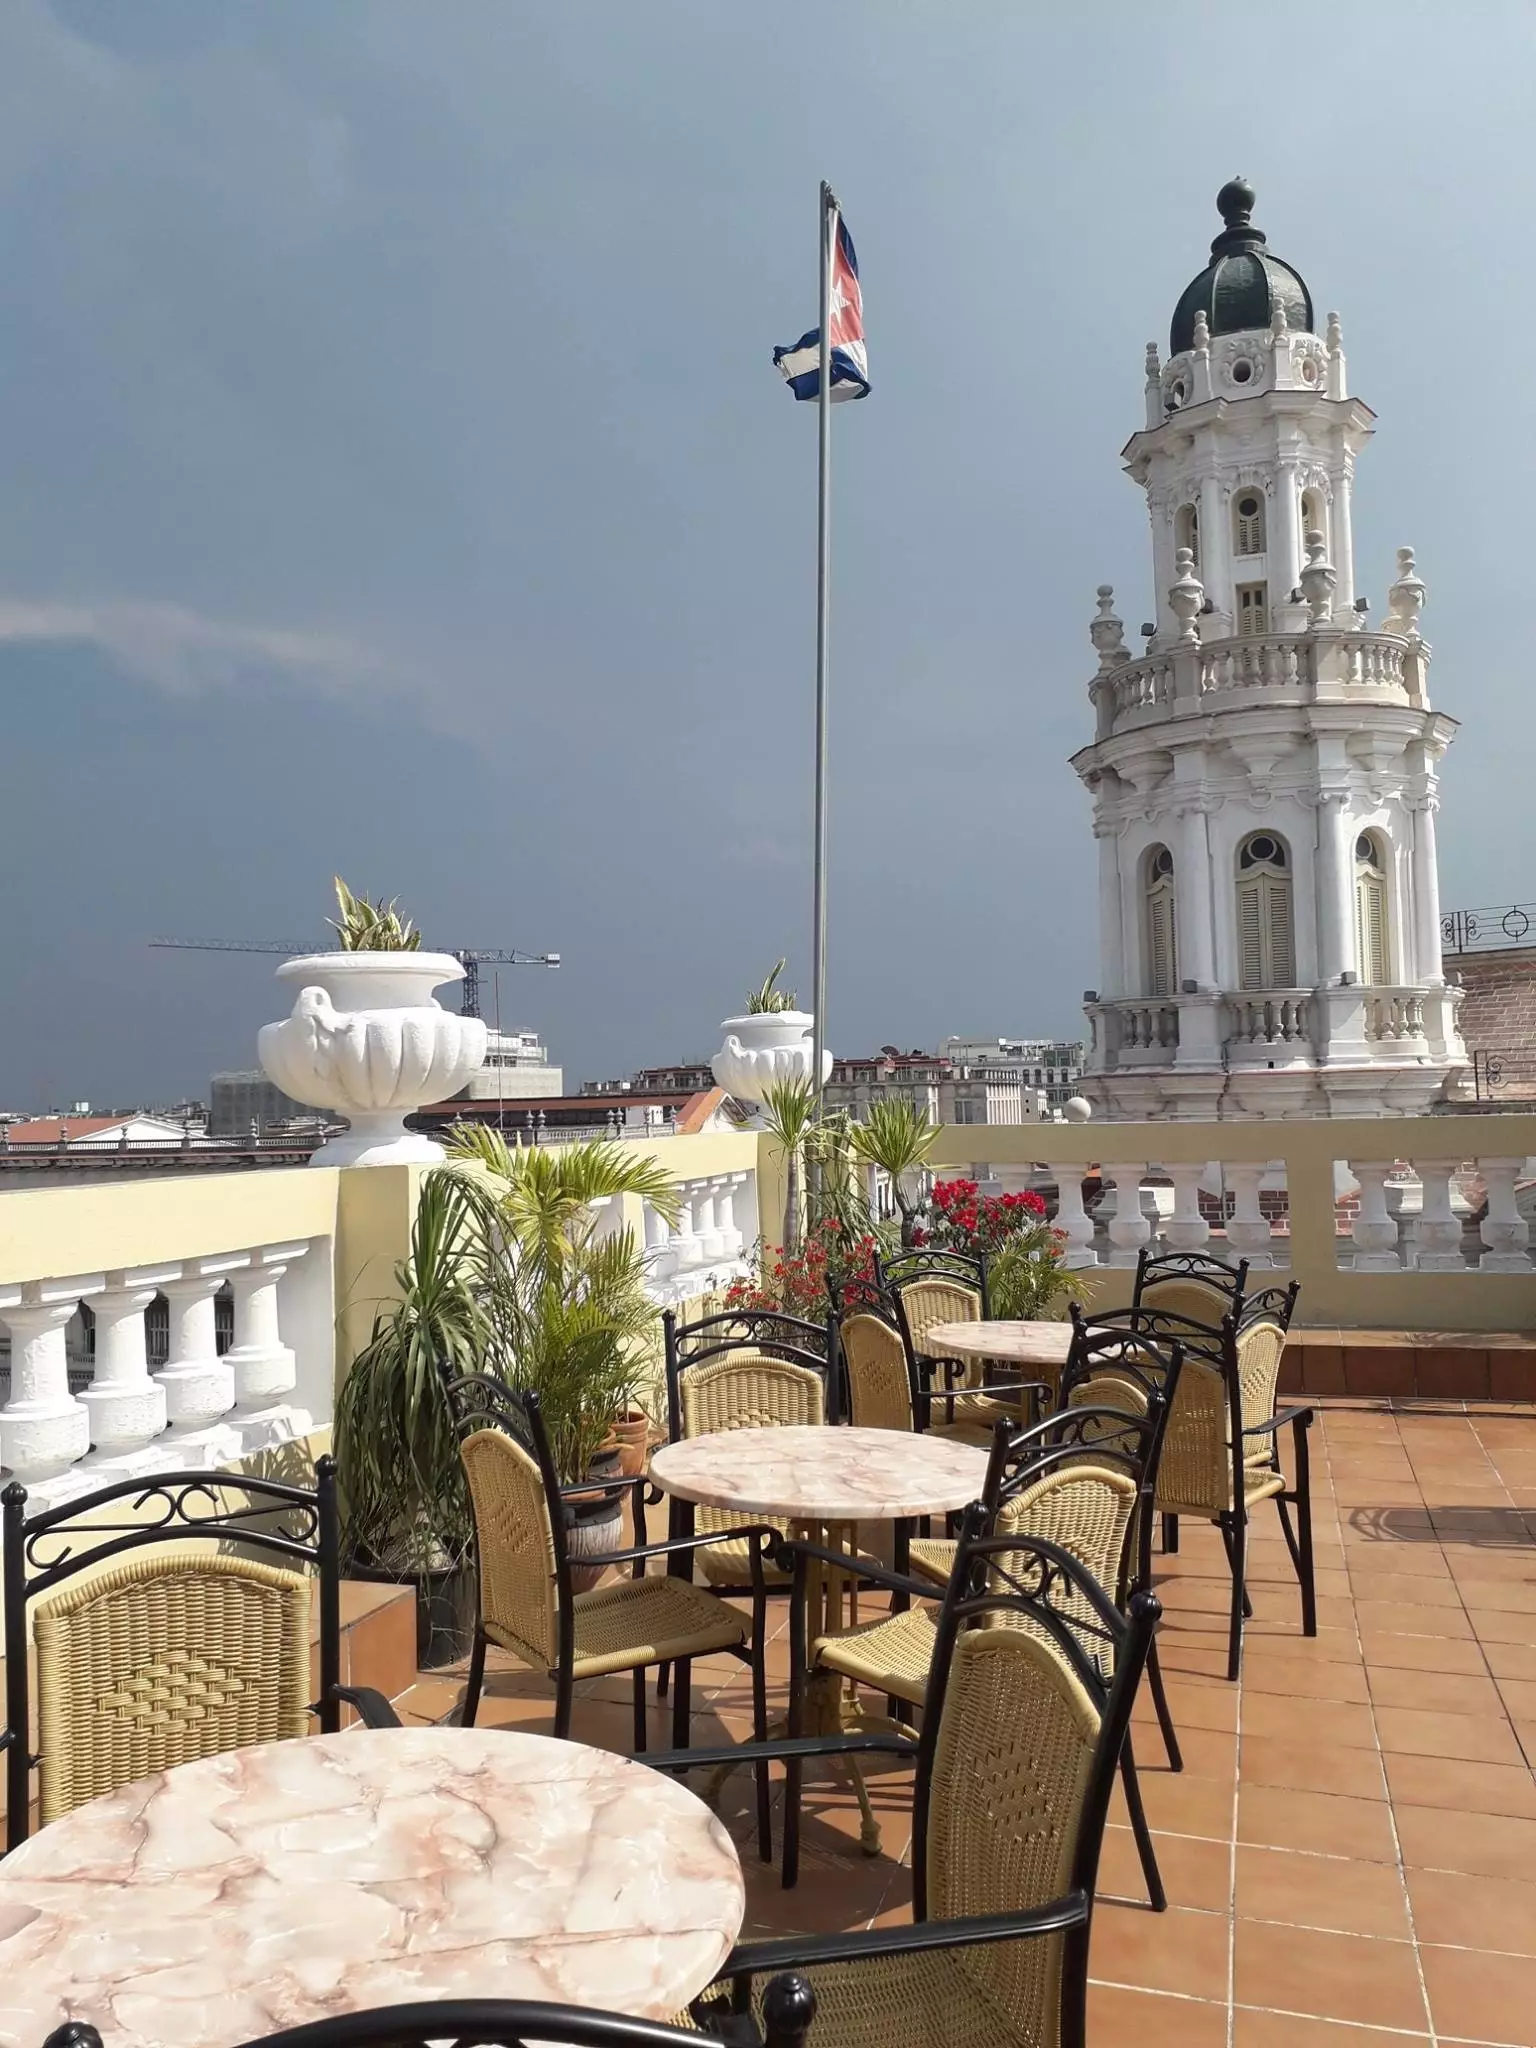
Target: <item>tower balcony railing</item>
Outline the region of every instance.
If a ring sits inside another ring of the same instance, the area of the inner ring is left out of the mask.
[[[1453,986],[1353,985],[1318,989],[1304,986],[1200,993],[1185,991],[1176,996],[1104,999],[1084,1006],[1092,1029],[1086,1072],[1226,1063],[1232,1067],[1344,1058],[1372,1062],[1443,1055],[1462,1059],[1455,1018],[1463,993]]]
[[[1424,705],[1428,646],[1401,635],[1322,624],[1297,632],[1180,643],[1107,667],[1089,686],[1097,708],[1099,739],[1123,729],[1206,712],[1221,703],[1351,701],[1368,692],[1375,700]]]

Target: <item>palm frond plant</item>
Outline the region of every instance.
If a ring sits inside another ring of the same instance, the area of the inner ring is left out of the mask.
[[[785,1174],[785,1202],[780,1243],[785,1256],[792,1256],[799,1250],[802,1226],[802,1193],[805,1144],[816,1123],[817,1091],[809,1076],[791,1076],[767,1085],[762,1104],[762,1126],[782,1151]]]
[[[749,992],[746,1002],[746,1014],[781,1014],[794,1011],[797,1006],[797,994],[779,989],[777,983],[786,966],[786,959],[781,957],[756,992]]]
[[[887,1173],[901,1218],[901,1244],[910,1249],[919,1217],[919,1202],[915,1200],[911,1183],[925,1165],[941,1132],[929,1118],[926,1109],[905,1095],[885,1095],[872,1101],[863,1121],[852,1125],[848,1139],[858,1159]]]
[[[420,930],[398,910],[398,899],[373,901],[353,893],[338,874],[333,880],[339,915],[328,922],[337,933],[339,949],[343,951],[417,951],[422,943]]]

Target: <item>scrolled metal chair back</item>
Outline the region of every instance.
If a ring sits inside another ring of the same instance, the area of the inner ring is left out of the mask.
[[[560,1616],[570,1610],[571,1586],[560,1489],[536,1392],[513,1388],[491,1375],[451,1377],[444,1373],[444,1389],[454,1423],[471,1504],[482,1624],[508,1637],[528,1663],[553,1668],[559,1655]]]

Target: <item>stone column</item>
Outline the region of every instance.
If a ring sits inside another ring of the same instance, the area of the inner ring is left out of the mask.
[[[242,1411],[263,1408],[281,1400],[296,1384],[296,1362],[293,1350],[282,1342],[279,1314],[279,1285],[290,1263],[305,1255],[307,1243],[269,1246],[252,1252],[250,1264],[229,1274],[234,1299],[234,1344],[222,1362],[233,1371],[236,1407]]]
[[[1334,480],[1332,506],[1332,533],[1333,565],[1337,573],[1335,612],[1347,625],[1352,622],[1355,593],[1352,533],[1352,461],[1348,461],[1341,475]]]
[[[1276,473],[1273,507],[1273,530],[1266,535],[1271,621],[1276,607],[1289,602],[1291,591],[1298,585],[1303,559],[1300,534],[1300,512],[1298,472],[1295,463],[1281,463]]]
[[[1204,993],[1216,986],[1213,922],[1212,874],[1206,813],[1199,801],[1186,801],[1175,810],[1176,837],[1174,874],[1179,979],[1193,979]]]
[[[643,1209],[645,1246],[650,1273],[655,1278],[663,1278],[673,1265],[673,1253],[670,1227],[665,1219],[648,1200]]]
[[[1411,853],[1411,875],[1414,909],[1415,972],[1402,978],[1434,986],[1444,986],[1435,814],[1439,798],[1430,791],[1412,804],[1413,834]]]
[[[1101,1164],[1101,1176],[1114,1190],[1115,1202],[1114,1213],[1108,1224],[1108,1233],[1112,1249],[1109,1261],[1110,1266],[1135,1266],[1140,1252],[1150,1239],[1151,1226],[1141,1206],[1141,1184],[1146,1172],[1146,1162],[1130,1164]]]
[[[743,1249],[743,1234],[735,1222],[734,1205],[737,1177],[729,1176],[717,1183],[716,1206],[716,1222],[721,1241],[721,1256],[728,1258],[740,1257]]]
[[[1347,816],[1348,793],[1340,790],[1322,790],[1318,796],[1318,981],[1324,985],[1336,985],[1341,974],[1357,970],[1355,956],[1353,869]]]
[[[214,1422],[232,1408],[235,1396],[234,1370],[216,1353],[214,1296],[226,1275],[230,1262],[222,1260],[214,1271],[204,1271],[204,1262],[193,1261],[183,1268],[181,1276],[163,1286],[170,1308],[168,1364],[155,1376],[165,1392],[170,1425],[188,1430]]]
[[[1207,595],[1213,602],[1218,630],[1209,636],[1216,639],[1235,630],[1233,587],[1228,505],[1217,477],[1209,474],[1200,481],[1200,571]]]
[[[1271,1224],[1263,1214],[1260,1198],[1260,1186],[1268,1167],[1261,1163],[1238,1163],[1224,1165],[1224,1178],[1234,1197],[1233,1214],[1227,1225],[1227,1237],[1230,1247],[1257,1269],[1273,1266]]]
[[[1066,1268],[1074,1270],[1098,1265],[1099,1261],[1093,1249],[1094,1226],[1086,1211],[1082,1194],[1082,1170],[1080,1165],[1066,1165],[1056,1169],[1058,1202],[1055,1226],[1067,1240],[1068,1248],[1062,1262]]]
[[[690,1185],[684,1185],[679,1191],[681,1204],[678,1224],[672,1240],[674,1256],[673,1271],[679,1271],[697,1263],[703,1257],[694,1219],[697,1191]]]
[[[1420,1271],[1441,1272],[1461,1272],[1467,1268],[1462,1248],[1462,1228],[1451,1204],[1450,1183],[1458,1165],[1456,1161],[1414,1160],[1413,1166],[1421,1181],[1422,1195],[1417,1244],[1417,1266]]]
[[[1119,827],[1106,819],[1095,821],[1094,831],[1098,844],[1098,897],[1100,934],[1099,953],[1100,997],[1110,999],[1127,993],[1119,855]]]
[[[90,1418],[90,1439],[97,1453],[115,1457],[144,1449],[165,1430],[167,1418],[165,1389],[148,1374],[144,1312],[163,1283],[180,1272],[175,1266],[165,1269],[135,1269],[107,1274],[105,1291],[92,1302],[95,1319],[95,1358],[92,1382],[81,1398]]]
[[[1174,1187],[1174,1203],[1172,1215],[1165,1225],[1163,1233],[1170,1251],[1202,1251],[1208,1244],[1210,1229],[1199,1208],[1199,1183],[1206,1169],[1203,1163],[1170,1163],[1166,1168]]]
[[[0,1414],[0,1464],[26,1485],[64,1473],[86,1454],[90,1443],[88,1411],[69,1391],[65,1332],[83,1294],[102,1287],[102,1275],[90,1278],[24,1283],[18,1302],[0,1311],[11,1337],[11,1394]]]
[[[1479,1159],[1478,1166],[1487,1190],[1487,1211],[1479,1230],[1485,1249],[1478,1262],[1480,1270],[1519,1273],[1528,1276],[1532,1270],[1528,1252],[1529,1226],[1520,1215],[1515,1201],[1515,1184],[1525,1162],[1521,1159]]]
[[[1356,1272],[1396,1272],[1402,1268],[1398,1248],[1398,1224],[1388,1211],[1385,1193],[1385,1181],[1392,1168],[1392,1162],[1349,1162],[1349,1170],[1359,1184],[1359,1208],[1351,1230],[1354,1249],[1353,1267]]]
[[[721,1235],[717,1223],[714,1185],[709,1182],[702,1182],[694,1197],[694,1227],[699,1239],[699,1257],[705,1261],[715,1261],[723,1255]]]

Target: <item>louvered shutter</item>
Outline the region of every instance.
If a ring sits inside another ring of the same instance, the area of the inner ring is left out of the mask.
[[[1391,983],[1387,925],[1385,884],[1379,876],[1367,873],[1357,877],[1356,895],[1358,959],[1362,982],[1368,986],[1382,986]]]
[[[1163,879],[1149,890],[1147,903],[1148,971],[1148,995],[1155,998],[1172,998],[1176,989],[1176,950],[1174,894],[1171,884]]]
[[[1294,951],[1292,921],[1291,888],[1289,880],[1271,876],[1265,879],[1265,920],[1268,949],[1269,986],[1275,988],[1293,986],[1295,978]]]
[[[1239,982],[1241,988],[1255,990],[1265,988],[1264,965],[1264,918],[1261,891],[1262,885],[1258,877],[1241,881],[1238,888],[1238,920]]]
[[[1285,877],[1260,873],[1240,880],[1237,890],[1239,985],[1243,990],[1265,990],[1293,986],[1295,970],[1290,881]]]

